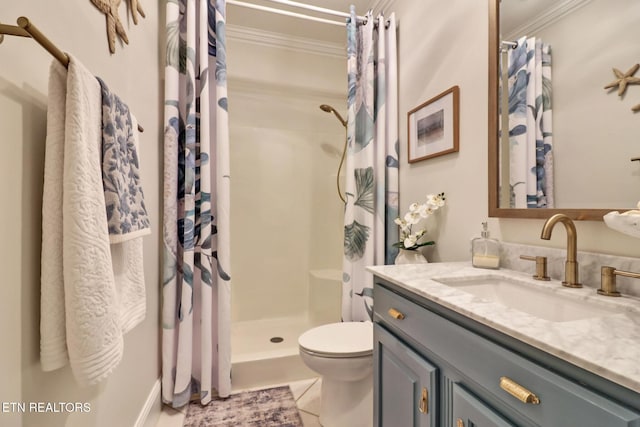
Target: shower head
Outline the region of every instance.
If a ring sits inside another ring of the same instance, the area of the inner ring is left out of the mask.
[[[333,113],[338,119],[345,128],[347,124],[347,123],[337,111],[332,107],[326,104],[321,104],[320,107],[321,110],[326,112],[329,113]]]
[[[337,191],[339,196],[343,203],[347,203],[344,195],[343,197],[340,187],[340,172],[345,158],[347,147],[347,139],[345,134],[344,146],[342,152],[341,159],[338,168],[336,176],[336,181]],[[347,123],[337,111],[332,107],[326,104],[322,104],[318,107],[323,111],[334,114],[345,128],[346,133]],[[334,148],[324,143],[321,147],[325,152],[332,154]]]
[[[320,109],[326,112],[332,112],[334,110],[333,107],[330,106],[326,104],[321,104],[320,107]]]

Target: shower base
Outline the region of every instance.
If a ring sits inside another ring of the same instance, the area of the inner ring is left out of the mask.
[[[231,328],[231,336],[232,390],[238,390],[291,382],[318,376],[304,364],[299,356],[298,341],[299,335],[314,326],[305,316],[303,317],[289,317],[250,321],[233,322]]]

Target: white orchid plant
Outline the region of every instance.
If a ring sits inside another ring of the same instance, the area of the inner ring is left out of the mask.
[[[419,242],[427,230],[423,228],[416,232],[413,232],[413,226],[418,224],[422,219],[427,217],[432,214],[441,207],[445,205],[445,193],[440,193],[436,195],[430,194],[426,195],[426,202],[422,204],[413,203],[409,206],[409,210],[404,216],[404,218],[397,218],[393,221],[400,226],[400,241],[392,245],[395,247],[408,250],[415,250],[423,246],[432,245],[436,243],[433,241]]]

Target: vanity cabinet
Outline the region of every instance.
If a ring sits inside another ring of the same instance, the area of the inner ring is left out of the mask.
[[[455,421],[454,426],[468,426],[487,427],[491,426],[500,427],[511,427],[514,425],[506,420],[477,398],[468,392],[459,383],[454,383],[453,388],[452,407],[453,413],[452,417]]]
[[[581,378],[571,378],[558,362],[546,367],[546,361],[530,356],[536,352],[525,352],[515,344],[511,349],[507,339],[495,339],[487,327],[435,303],[422,298],[376,276],[374,286],[374,426],[381,427],[437,426],[444,427],[542,426],[547,427],[640,427],[640,400],[635,404],[622,403],[607,393],[597,391],[592,382],[581,383]],[[628,391],[633,395],[629,400],[633,402],[638,394]]]
[[[436,415],[437,411],[435,396],[437,395],[437,368],[416,352],[376,324],[374,328],[375,332],[374,350],[377,375],[374,380],[374,388],[377,392],[374,398],[377,410],[374,419],[374,425],[381,426],[395,426],[438,427]]]

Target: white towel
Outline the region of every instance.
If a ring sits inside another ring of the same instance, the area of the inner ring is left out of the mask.
[[[112,260],[112,266],[120,308],[120,317],[122,333],[128,332],[144,319],[146,311],[146,300],[143,257],[143,236],[150,233],[150,228],[139,233],[137,237],[124,241],[113,243],[113,236],[109,235]],[[135,115],[131,114],[134,144],[137,151],[139,145],[138,123]]]
[[[49,85],[43,204],[43,225],[41,295],[41,361],[43,370],[48,371],[63,367],[69,361],[76,380],[83,385],[93,384],[107,377],[120,361],[123,353],[123,335],[144,318],[145,306],[144,279],[142,271],[142,238],[110,246],[101,171],[101,94],[99,81],[70,54],[69,71],[55,61],[51,65]]]

